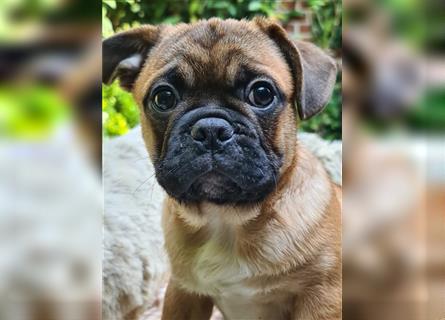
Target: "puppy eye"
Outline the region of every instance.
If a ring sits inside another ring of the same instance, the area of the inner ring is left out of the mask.
[[[175,107],[177,103],[177,99],[175,93],[169,88],[165,88],[157,91],[153,97],[152,102],[153,100],[153,106],[159,111],[164,112],[169,110]]]
[[[275,95],[273,88],[266,82],[259,82],[252,87],[248,95],[248,97],[249,103],[256,107],[258,107],[263,108],[268,106],[274,101]]]

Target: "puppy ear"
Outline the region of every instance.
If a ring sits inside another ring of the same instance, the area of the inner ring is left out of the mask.
[[[117,78],[120,80],[120,85],[125,89],[129,91],[131,90],[136,79],[149,52],[159,39],[160,29],[156,26],[146,25],[128,31],[122,32],[104,40],[102,44],[103,67],[102,82],[108,84]]]
[[[289,39],[285,30],[277,24],[269,20],[262,18],[257,18],[255,21],[262,31],[268,35],[276,44],[279,48],[284,56],[290,68],[294,82],[295,88],[294,94],[298,112],[300,119],[307,119],[321,112],[330,99],[335,83],[337,70],[335,61],[320,49],[311,43],[300,41],[293,42]]]

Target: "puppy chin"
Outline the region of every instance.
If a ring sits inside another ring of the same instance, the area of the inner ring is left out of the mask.
[[[188,203],[199,203],[204,201],[221,205],[226,204],[249,204],[256,203],[264,199],[268,194],[274,190],[276,178],[274,176],[275,173],[272,172],[259,183],[241,187],[242,181],[242,173],[234,177],[212,170],[206,173],[198,175],[194,180],[192,176],[188,175],[190,184],[186,190],[178,188],[178,184],[171,183],[163,186],[169,195],[181,202]],[[174,185],[174,188],[168,187]]]
[[[233,181],[229,178],[221,174],[214,172],[210,172],[198,178],[191,186],[183,196],[184,200],[201,202],[202,201],[206,201],[218,204],[234,203],[240,201],[239,196],[242,191],[240,187]]]

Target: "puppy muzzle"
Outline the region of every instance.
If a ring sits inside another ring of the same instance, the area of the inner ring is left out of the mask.
[[[184,201],[212,201],[217,203],[240,202],[253,202],[265,196],[273,187],[279,167],[279,161],[272,155],[268,154],[263,146],[260,131],[248,118],[232,110],[220,108],[198,108],[184,114],[175,121],[164,145],[166,149],[162,158],[155,164],[158,181],[171,196]]]

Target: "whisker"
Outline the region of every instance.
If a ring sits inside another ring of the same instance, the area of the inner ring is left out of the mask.
[[[132,194],[134,195],[137,192],[152,178],[154,177],[156,173],[154,173],[140,184],[135,190]],[[180,169],[184,166],[189,164],[192,162],[190,161],[182,165],[179,165],[176,167],[167,172],[167,176],[169,174],[171,174]]]
[[[141,187],[147,182],[155,176],[155,173],[153,173],[153,174],[143,181],[135,190],[132,194],[134,195],[137,191],[138,192]]]
[[[275,188],[276,189],[278,187],[278,183],[276,177],[276,175],[274,174],[272,174],[274,180]]]

